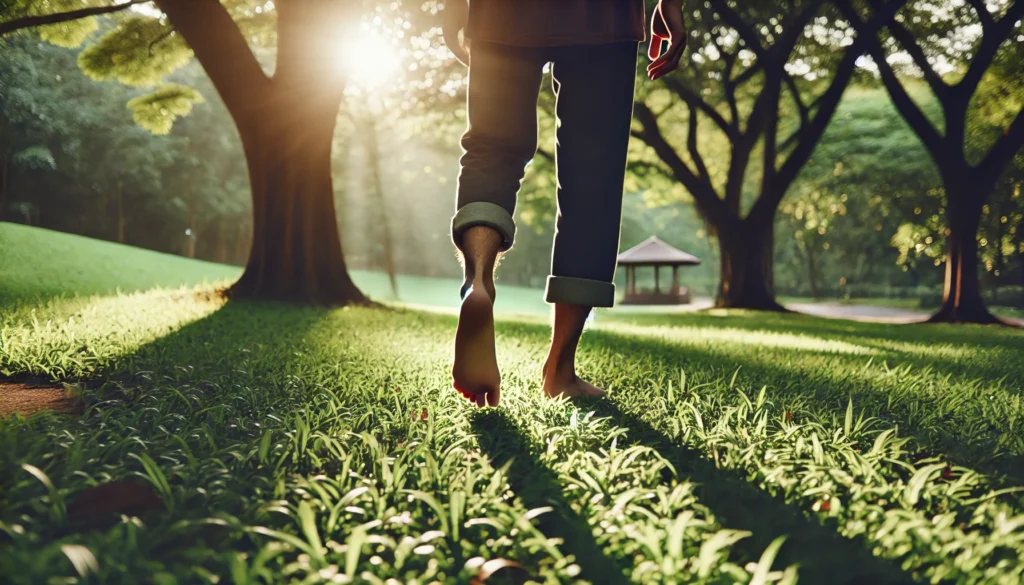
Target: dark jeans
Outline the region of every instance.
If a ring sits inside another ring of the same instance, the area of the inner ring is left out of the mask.
[[[546,301],[597,307],[613,306],[615,289],[613,282],[618,252],[624,177],[631,121],[638,46],[637,42],[555,47],[518,47],[478,42],[471,45],[468,99],[468,129],[461,142],[465,152],[461,160],[456,213],[451,224],[454,244],[460,246],[462,233],[472,226],[487,225],[501,234],[505,251],[513,245],[515,230],[513,219],[517,196],[526,167],[537,150],[537,102],[545,63],[552,62],[553,87],[557,99],[556,114],[557,221],[550,277],[547,282]]]

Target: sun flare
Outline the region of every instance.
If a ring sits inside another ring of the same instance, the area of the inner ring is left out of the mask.
[[[338,61],[341,72],[348,78],[348,82],[366,91],[376,90],[387,84],[392,78],[400,64],[399,49],[394,43],[390,42],[378,32],[361,28],[355,34],[348,36],[339,45]]]

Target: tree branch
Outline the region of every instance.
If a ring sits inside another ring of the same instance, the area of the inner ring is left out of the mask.
[[[775,210],[790,186],[815,150],[855,72],[858,60],[868,46],[881,50],[877,37],[879,31],[904,4],[907,0],[896,0],[883,7],[884,13],[877,14],[868,25],[857,28],[857,38],[847,50],[837,68],[830,86],[816,101],[818,106],[813,119],[809,125],[800,127],[798,144],[751,209],[750,217],[773,217]],[[849,8],[851,21],[861,23],[846,0],[840,0],[835,3],[844,12]],[[897,83],[901,92],[903,87]]]
[[[966,0],[972,6],[977,14],[983,29],[983,33],[987,33],[988,29],[994,22],[992,17],[985,4],[984,0]]]
[[[259,115],[271,102],[270,81],[261,68],[237,25],[223,5],[217,0],[155,0],[156,4],[168,17],[171,24],[183,37],[192,49],[197,59],[208,75],[238,125],[260,119]]]
[[[837,7],[856,30],[858,35],[856,43],[863,39],[867,44],[867,54],[870,55],[878,68],[880,77],[898,111],[919,137],[934,159],[938,160],[941,156],[940,146],[945,142],[943,138],[906,91],[888,62],[883,48],[877,37],[877,31],[862,21],[847,1],[836,2]],[[887,3],[883,8],[897,3],[901,8],[905,1]]]
[[[678,155],[675,150],[665,139],[660,130],[657,119],[647,105],[642,101],[636,103],[634,112],[636,120],[642,124],[642,130],[634,131],[634,135],[644,141],[670,169],[674,178],[682,183],[692,195],[696,203],[706,216],[713,218],[717,221],[725,219],[723,204],[713,190],[708,189],[709,184],[701,180],[686,164]]]
[[[982,161],[976,168],[976,173],[983,177],[998,177],[1013,159],[1024,144],[1024,110],[1020,110],[1010,125]]]
[[[698,130],[699,112],[691,105],[689,109],[687,140],[687,147],[690,155],[697,169],[699,178],[710,187],[710,178],[709,173],[698,147]]]
[[[793,78],[789,73],[784,71],[784,81],[797,106],[800,119],[800,125],[803,126],[808,123],[809,115],[809,108],[804,102]]]
[[[778,67],[783,68],[785,64],[789,61],[789,57],[807,26],[825,3],[825,0],[815,0],[802,12],[792,17],[790,21],[783,24],[783,32],[781,37],[773,46],[771,49],[778,52]]]
[[[70,11],[37,16],[29,16],[0,23],[0,37],[12,32],[22,29],[77,20],[93,16],[108,14],[125,10],[134,5],[149,3],[154,0],[130,0],[124,3],[105,6],[86,8]]]
[[[735,30],[736,30],[742,40],[757,56],[759,61],[763,59],[766,63],[770,61],[768,51],[763,47],[762,40],[753,28],[737,13],[728,4],[727,0],[718,0],[712,2],[715,10],[722,17],[722,21]]]
[[[1000,20],[984,29],[981,43],[967,72],[961,80],[955,87],[964,88],[965,92],[973,93],[996,56],[1001,46],[1012,33],[1016,22],[1024,16],[1024,0],[1015,0],[1006,13]]]
[[[738,127],[730,123],[716,110],[706,102],[695,92],[684,85],[677,79],[671,76],[666,76],[662,78],[666,86],[693,109],[698,108],[708,116],[727,136],[732,137],[738,132]]]
[[[151,58],[153,55],[153,50],[155,46],[170,36],[174,33],[174,28],[169,26],[168,30],[163,33],[156,38],[149,44],[147,53]]]
[[[927,56],[910,31],[894,18],[888,24],[888,28],[893,37],[897,42],[911,57],[914,63],[921,71],[925,80],[932,91],[940,101],[944,101],[949,91],[949,87],[936,72],[928,60]]]

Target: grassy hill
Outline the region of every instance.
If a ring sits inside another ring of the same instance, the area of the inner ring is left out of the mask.
[[[112,293],[116,291],[131,292],[158,287],[176,287],[231,280],[241,272],[236,267],[204,262],[85,237],[0,221],[0,303],[10,299],[43,298],[73,294],[84,296]]]
[[[40,299],[71,295],[85,296],[144,290],[156,287],[169,288],[217,283],[226,284],[238,277],[241,271],[238,267],[196,260],[95,239],[0,221],[0,305],[19,299],[33,298]],[[399,298],[394,298],[387,275],[378,272],[353,271],[351,275],[361,290],[376,300],[445,309],[455,309],[458,305],[459,281],[451,279],[404,276],[398,278]],[[548,311],[540,290],[499,284],[496,311],[507,314],[542,314]]]

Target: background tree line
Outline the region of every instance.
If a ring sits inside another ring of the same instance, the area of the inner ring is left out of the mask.
[[[347,14],[323,18],[313,3],[296,0],[283,12],[250,2],[201,2],[209,12],[201,23],[170,0],[154,3],[163,13],[120,10],[92,20],[70,19],[3,38],[0,72],[1,217],[202,258],[248,265],[247,293],[341,300],[362,298],[347,279],[341,248],[351,267],[436,276],[456,275],[447,230],[456,171],[465,73],[446,56],[435,25],[439,4],[349,2]],[[808,296],[909,296],[943,308],[939,320],[991,320],[982,299],[1020,303],[1024,281],[1022,122],[1021,3],[1012,1],[945,3],[878,1],[733,2],[712,0],[688,6],[691,57],[685,69],[657,84],[639,83],[623,237],[624,248],[653,233],[707,260],[683,275],[699,294],[715,295],[720,305],[777,309],[776,294]],[[375,93],[376,114],[366,116],[366,102],[331,68],[337,59],[327,25],[361,17],[391,31],[404,31],[394,48],[403,54],[402,66],[388,87]],[[504,262],[503,281],[530,286],[545,276],[553,215],[550,97],[541,100],[542,147],[526,181],[518,215],[528,228]],[[0,33],[82,5],[6,0]],[[292,129],[326,125],[335,131],[314,141]],[[292,168],[300,161],[324,160],[316,169]],[[292,290],[273,290],[279,280],[291,281]]]

